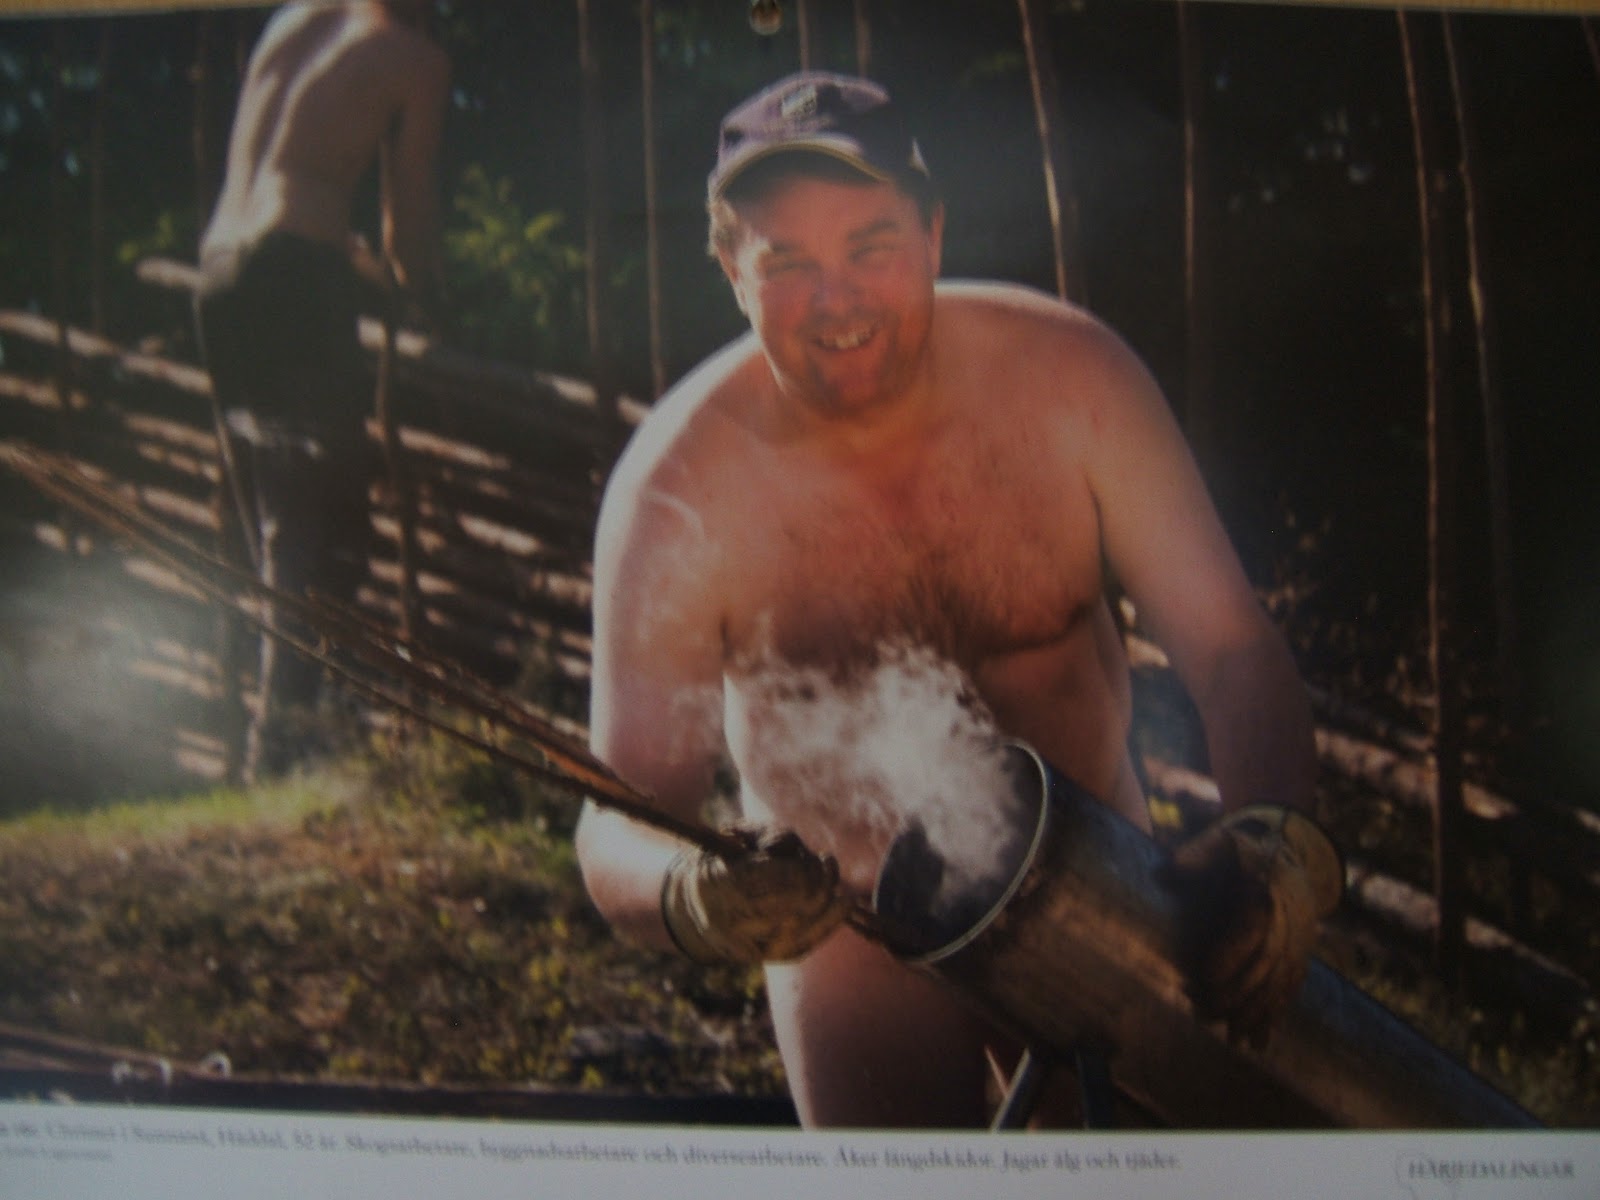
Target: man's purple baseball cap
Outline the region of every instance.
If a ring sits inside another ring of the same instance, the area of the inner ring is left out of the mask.
[[[833,157],[873,179],[892,183],[913,175],[930,176],[917,143],[885,89],[863,78],[809,70],[780,80],[736,107],[722,120],[717,161],[707,181],[710,198],[719,199],[736,178],[754,164],[782,154],[809,153]]]

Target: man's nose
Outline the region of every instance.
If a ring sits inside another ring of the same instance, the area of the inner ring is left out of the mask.
[[[829,312],[846,310],[856,305],[860,295],[859,281],[851,265],[847,263],[832,267],[824,267],[818,272],[812,298],[814,307],[820,311]]]

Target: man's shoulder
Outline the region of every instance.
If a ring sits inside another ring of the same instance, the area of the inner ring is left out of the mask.
[[[608,492],[621,492],[665,473],[693,476],[701,473],[700,467],[724,451],[727,439],[737,436],[738,416],[748,396],[759,361],[759,348],[753,335],[746,334],[707,358],[667,391],[647,412],[635,430],[613,472]]]
[[[1007,281],[972,279],[940,280],[936,293],[939,305],[948,312],[959,315],[966,320],[1013,331],[1018,336],[1061,336],[1095,338],[1110,332],[1107,326],[1087,310],[1031,286]]]
[[[1117,375],[1135,365],[1133,356],[1120,337],[1106,324],[1086,309],[1034,288],[1015,283],[979,280],[956,280],[940,283],[937,296],[948,341],[961,357],[982,359],[991,370],[1008,364],[1031,375],[1061,383],[1088,373],[1110,372]]]
[[[384,17],[352,18],[350,29],[352,42],[366,49],[394,76],[411,80],[413,84],[436,84],[441,76],[448,76],[451,65],[449,55],[441,45],[422,32],[400,21]]]

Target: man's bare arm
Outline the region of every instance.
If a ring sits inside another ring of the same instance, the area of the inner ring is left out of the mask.
[[[1268,803],[1309,811],[1313,796],[1315,756],[1308,697],[1285,641],[1263,612],[1216,513],[1194,460],[1152,377],[1110,333],[1095,331],[1084,381],[1090,406],[1087,468],[1100,509],[1104,544],[1110,563],[1155,637],[1167,652],[1202,716],[1213,773],[1227,810]]]
[[[1226,815],[1174,850],[1171,881],[1188,899],[1185,908],[1199,920],[1188,987],[1199,1015],[1225,1023],[1228,1037],[1260,1047],[1301,989],[1322,918],[1335,908],[1343,888],[1338,850],[1308,815],[1314,800],[1315,752],[1308,698],[1286,646],[1254,596],[1186,446],[1154,383],[1130,353],[1106,335],[1107,346],[1084,382],[1089,404],[1087,459],[1108,557],[1197,704]]]
[[[403,31],[408,40],[407,67],[396,83],[402,106],[380,153],[383,246],[398,283],[416,298],[426,297],[442,276],[439,236],[439,197],[436,173],[450,79],[450,60],[440,48],[419,35]]]
[[[663,809],[683,819],[698,820],[711,791],[721,751],[721,657],[709,553],[697,515],[684,501],[637,476],[626,457],[607,492],[596,539],[594,665],[591,683],[591,746],[622,777],[650,792]],[[579,859],[591,897],[615,928],[635,942],[665,948],[672,944],[661,917],[661,892],[666,869],[685,846],[676,839],[590,803],[586,807],[576,836]]]

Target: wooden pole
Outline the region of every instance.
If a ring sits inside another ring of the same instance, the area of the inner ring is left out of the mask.
[[[107,325],[105,288],[106,230],[106,124],[112,39],[112,22],[103,19],[99,27],[90,154],[90,329],[97,334],[105,333]]]
[[[872,56],[872,32],[870,18],[867,8],[867,0],[853,0],[853,20],[856,57],[856,67],[858,75],[865,77],[870,75]]]
[[[210,140],[213,100],[211,53],[215,27],[214,14],[202,11],[197,18],[195,50],[191,74],[194,91],[194,103],[191,130],[191,145],[194,168],[194,204],[200,228],[205,228],[218,191],[214,181]]]
[[[802,70],[821,68],[821,43],[817,5],[807,0],[795,0],[796,21],[799,44],[800,66]]]
[[[1448,982],[1459,985],[1465,922],[1460,828],[1463,816],[1459,687],[1455,650],[1455,592],[1457,587],[1456,520],[1456,415],[1447,373],[1451,312],[1439,235],[1444,184],[1440,168],[1440,135],[1436,125],[1431,78],[1425,75],[1425,47],[1421,44],[1422,18],[1399,9],[1397,21],[1412,127],[1418,201],[1428,454],[1427,523],[1429,658],[1435,702],[1431,730],[1436,768],[1433,847],[1434,889],[1439,918],[1433,947],[1436,965]]]
[[[586,278],[586,331],[592,375],[602,410],[609,412],[618,425],[617,397],[609,355],[610,321],[607,295],[610,258],[606,178],[607,156],[603,85],[595,36],[593,7],[601,0],[577,0],[582,128],[584,141]]]
[[[1076,204],[1068,178],[1063,116],[1048,29],[1048,12],[1043,0],[1019,0],[1022,38],[1026,56],[1040,144],[1047,206],[1052,236],[1054,276],[1058,296],[1080,304],[1087,300],[1087,289],[1078,243]]]
[[[1496,635],[1496,675],[1511,748],[1511,790],[1515,801],[1521,806],[1529,785],[1526,760],[1527,716],[1521,665],[1521,631],[1516,600],[1506,413],[1499,387],[1490,283],[1484,250],[1483,209],[1480,196],[1476,131],[1468,104],[1465,65],[1456,45],[1456,19],[1446,12],[1442,20],[1447,65],[1459,137],[1463,214],[1465,224],[1469,299],[1473,323],[1475,363],[1484,431],[1490,533],[1491,575]],[[1515,931],[1526,936],[1532,921],[1532,868],[1524,855],[1508,854],[1511,881],[1509,922]]]
[[[1203,468],[1207,468],[1213,487],[1229,491],[1236,486],[1228,472],[1218,469],[1222,466],[1221,430],[1216,405],[1213,356],[1214,336],[1209,300],[1210,278],[1206,245],[1202,243],[1201,229],[1209,225],[1210,212],[1201,217],[1210,195],[1201,131],[1205,113],[1206,85],[1198,17],[1187,0],[1177,0],[1176,13],[1182,96],[1184,229],[1185,382],[1183,404],[1185,431]]]
[[[378,357],[375,384],[375,411],[385,463],[390,509],[398,526],[397,552],[399,571],[398,592],[400,633],[407,639],[419,641],[423,639],[424,624],[418,595],[417,568],[416,505],[410,478],[405,466],[394,405],[395,321],[391,313],[385,313],[382,320],[383,334]]]
[[[658,185],[655,128],[655,16],[653,0],[640,0],[641,60],[641,86],[646,230],[646,274],[647,310],[652,396],[659,397],[666,389],[666,369],[663,349]]]
[[[65,96],[64,81],[69,50],[67,21],[57,19],[52,26],[52,52],[49,103],[49,187],[51,206],[49,233],[51,265],[51,305],[55,314],[55,357],[53,377],[58,412],[57,431],[60,449],[65,450],[72,446],[72,404],[76,370],[70,344],[71,275],[69,259],[68,205],[66,169]],[[78,553],[78,542],[70,513],[61,513],[61,524],[70,552]]]

